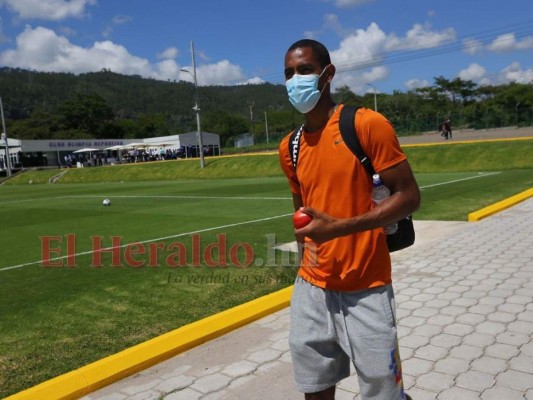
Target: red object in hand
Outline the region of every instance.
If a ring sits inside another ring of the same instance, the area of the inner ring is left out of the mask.
[[[294,213],[293,218],[293,224],[296,229],[299,229],[304,227],[309,224],[312,220],[311,216],[303,212],[299,209]]]

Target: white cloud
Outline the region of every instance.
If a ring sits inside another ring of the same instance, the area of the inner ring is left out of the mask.
[[[510,65],[502,70],[500,74],[500,80],[504,83],[515,82],[525,84],[529,84],[533,82],[533,69],[531,68],[522,71],[520,64],[517,62],[515,62]]]
[[[463,40],[463,51],[468,54],[473,55],[481,53],[483,51],[484,47],[482,42],[474,39],[467,39]]]
[[[107,40],[93,43],[92,47],[84,48],[71,43],[66,37],[57,35],[54,31],[43,27],[38,27],[34,29],[30,26],[26,26],[25,30],[16,38],[16,48],[7,50],[0,54],[0,64],[7,66],[47,72],[64,72],[79,73],[99,71],[105,68],[115,72],[130,75],[137,75],[165,80],[177,80],[181,79],[192,81],[190,74],[180,71],[180,67],[173,59],[167,59],[152,65],[148,60],[130,54],[125,47]],[[225,84],[244,80],[244,75],[239,67],[226,60],[214,64],[197,67],[198,85]]]
[[[132,21],[134,19],[130,16],[126,15],[115,15],[112,20],[113,24],[118,25],[126,24],[127,23]]]
[[[431,85],[430,84],[427,80],[415,79],[410,79],[404,83],[405,87],[409,90],[413,90],[419,88],[427,87]]]
[[[340,8],[349,7],[355,7],[360,6],[364,4],[373,2],[375,0],[335,0],[335,2],[336,6]]]
[[[175,47],[171,47],[166,49],[162,52],[157,54],[157,58],[160,59],[173,59],[177,58],[178,54],[178,49]]]
[[[533,37],[529,36],[525,38],[521,41],[517,41],[514,33],[509,33],[498,36],[491,44],[490,43],[487,47],[488,50],[499,53],[512,51],[517,50],[523,50],[533,48]]]
[[[516,40],[514,34],[505,34],[497,37],[492,43],[487,46],[488,50],[495,52],[505,52],[514,50],[516,46]]]
[[[353,34],[347,37],[341,41],[339,49],[330,52],[331,59],[338,69],[342,70],[347,67],[381,61],[383,57],[383,50],[387,38],[385,34],[376,23],[372,23],[366,30],[359,29]]]
[[[3,25],[1,17],[0,20],[0,44],[6,41],[6,38],[3,33]]]
[[[214,64],[202,65],[197,68],[197,75],[198,85],[230,84],[244,79],[244,75],[240,67],[231,63],[227,60],[223,60]]]
[[[13,11],[18,14],[21,19],[28,19],[61,20],[72,17],[76,18],[80,18],[84,16],[86,6],[96,4],[96,0],[0,0],[0,6],[6,6]]]
[[[440,32],[432,31],[429,24],[422,25],[420,24],[416,24],[407,32],[405,38],[397,37],[394,33],[389,36],[386,44],[385,49],[390,51],[403,50],[413,50],[431,48],[437,47],[455,40],[456,36],[455,30],[452,28],[448,28]]]
[[[486,69],[478,64],[476,63],[471,63],[467,68],[462,70],[458,73],[458,77],[463,80],[468,81],[478,81],[483,78],[486,74]]]

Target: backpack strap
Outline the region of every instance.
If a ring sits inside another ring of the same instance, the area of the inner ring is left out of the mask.
[[[296,170],[298,159],[300,143],[300,138],[303,132],[303,124],[298,130],[294,130],[291,134],[288,144],[289,146],[289,153],[291,157],[293,167]]]
[[[339,123],[340,132],[344,142],[346,145],[358,159],[371,177],[375,174],[375,171],[370,160],[366,155],[361,147],[355,127],[355,121],[356,113],[359,107],[356,107],[345,105],[341,111]]]

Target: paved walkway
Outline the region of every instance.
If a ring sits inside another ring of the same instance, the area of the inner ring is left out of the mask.
[[[405,388],[414,400],[440,399],[533,400],[533,197],[505,211],[476,223],[416,221],[418,238],[415,246],[393,255],[393,265],[400,346]],[[291,362],[287,340],[290,322],[288,308],[269,316],[84,397],[84,400],[154,399],[177,400],[213,399],[272,400],[304,399],[294,388]],[[338,385],[337,400],[359,399],[356,376],[352,375]]]

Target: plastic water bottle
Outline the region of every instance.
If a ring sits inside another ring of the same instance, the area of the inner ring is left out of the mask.
[[[378,204],[385,200],[386,198],[390,197],[390,191],[383,183],[380,178],[379,174],[374,174],[372,178],[373,180],[373,189],[371,197],[374,204]],[[397,222],[392,224],[388,225],[384,228],[386,234],[389,235],[393,234],[397,231],[398,227]]]

